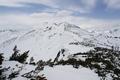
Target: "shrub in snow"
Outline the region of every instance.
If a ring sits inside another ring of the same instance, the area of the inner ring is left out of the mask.
[[[2,63],[4,59],[3,55],[2,57],[3,54],[0,54],[0,80],[2,79],[2,74],[3,70],[2,67]]]
[[[80,65],[84,67],[89,68],[93,70],[95,70],[95,71],[98,75],[99,76],[101,77],[101,80],[106,80],[107,75],[109,75],[109,74],[113,76],[109,76],[113,78],[113,80],[120,80],[120,51],[115,51],[111,49],[104,48],[98,47],[97,47],[93,50],[87,51],[89,52],[80,53],[72,54],[74,55],[66,60],[62,60],[62,59],[55,63],[54,65],[71,65],[75,68],[79,68]],[[82,55],[86,56],[82,58],[85,58],[84,62],[79,56],[83,56]]]
[[[34,63],[34,58],[32,57],[31,56],[29,64],[32,65],[36,65],[35,61]]]
[[[61,51],[59,51],[53,62],[53,63],[58,62],[58,59],[60,56]]]
[[[38,73],[42,70],[38,70],[36,69],[34,70],[33,70],[29,72],[22,75],[22,77],[24,77],[30,80],[47,80],[45,76],[44,78],[44,75],[39,75]]]
[[[18,57],[18,62],[23,63],[25,62],[28,56],[29,51],[27,51],[25,52]]]
[[[24,52],[23,54],[19,54],[19,49],[18,51],[17,46],[15,46],[13,50],[14,52],[10,58],[9,60],[11,61],[14,60],[12,61],[17,61],[21,63],[24,63],[26,60],[28,56],[29,50]]]
[[[46,77],[45,77],[42,75],[38,75],[38,77],[37,75],[35,79],[32,80],[47,80]]]
[[[46,64],[46,62],[42,60],[39,60],[37,63],[37,67],[34,69],[40,71],[44,69],[44,67]]]
[[[45,64],[51,67],[53,67],[54,63],[53,64],[52,59],[50,59],[44,63],[47,63]]]
[[[65,49],[61,49],[57,54],[57,55],[54,60],[53,63],[53,64],[57,63],[59,58],[61,55],[61,53],[64,57],[65,55],[64,56]]]
[[[19,76],[19,71],[14,71],[16,72],[12,72],[9,76],[8,79],[12,80],[13,78],[17,77],[18,74]]]
[[[17,61],[19,56],[19,49],[18,51],[16,44],[13,50],[13,53],[9,60],[13,60]]]
[[[0,57],[0,65],[1,65],[4,59],[3,55],[2,57],[3,54],[1,52]]]

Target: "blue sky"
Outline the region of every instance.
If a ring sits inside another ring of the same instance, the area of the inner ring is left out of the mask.
[[[60,15],[64,15],[65,18],[67,16],[81,18],[81,17],[87,19],[96,20],[100,20],[104,22],[104,20],[108,20],[108,21],[112,20],[119,22],[120,18],[120,0],[0,0],[0,15],[2,18],[3,19],[7,19],[8,16],[8,19],[11,15],[15,17],[15,19],[18,19],[17,16],[22,16],[22,18],[27,17],[27,18],[32,15],[37,14],[40,16],[44,14],[47,14],[44,16],[48,16],[48,17],[52,15],[53,16],[58,14]],[[62,17],[64,17],[63,16],[59,16],[59,18]],[[19,22],[22,20],[18,21]],[[13,21],[15,21],[14,19]]]
[[[92,3],[91,0],[83,0],[85,1],[81,0],[48,0],[52,2],[53,1],[57,1],[52,3],[55,3],[52,5],[48,5],[50,4],[46,2],[46,4],[41,2],[40,4],[39,2],[42,0],[38,0],[38,3],[33,0],[33,2],[23,1],[22,0],[17,2],[17,0],[15,4],[14,1],[12,7],[10,4],[13,3],[8,1],[9,5],[7,5],[0,3],[1,4],[0,7],[0,14],[18,13],[31,14],[31,13],[40,12],[55,12],[55,10],[67,10],[72,11],[74,16],[84,16],[96,18],[111,19],[119,19],[120,17],[120,6],[119,6],[116,8],[115,8],[117,3],[112,5],[113,1],[109,0],[108,1],[108,3],[103,0],[92,0]],[[118,2],[119,2],[120,5],[120,1],[118,0],[112,0]],[[110,1],[111,1],[111,4],[110,9],[109,7]],[[17,6],[17,4],[20,5],[22,6]],[[73,7],[74,9],[70,8]],[[57,6],[57,7],[54,6],[58,5]],[[77,10],[74,10],[75,8]],[[7,4],[7,0],[6,1]]]

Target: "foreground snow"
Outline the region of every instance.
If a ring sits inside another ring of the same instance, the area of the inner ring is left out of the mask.
[[[93,72],[95,71],[89,70],[91,69],[80,67],[82,68],[76,69],[71,66],[54,66],[56,67],[51,68],[53,67],[45,67],[44,71],[42,71],[43,75],[44,73],[46,77],[48,80],[100,80],[100,79],[97,75],[97,74]]]
[[[81,67],[78,69],[76,69],[71,66],[64,66],[60,65],[62,66],[56,66],[52,67],[46,66],[43,71],[42,71],[38,74],[41,74],[39,75],[44,74],[47,79],[48,80],[62,80],[60,79],[65,80],[75,80],[73,79],[78,80],[82,80],[80,79],[85,80],[100,80],[100,79],[96,73],[93,73],[95,72],[87,68]],[[19,71],[20,69],[20,71],[19,75],[15,78],[12,79],[15,80],[22,80],[20,79],[25,80],[29,80],[26,78],[20,76],[35,69],[36,66],[21,64],[15,61],[4,61],[3,63],[3,67],[6,68],[10,67],[9,70],[4,73],[4,75],[8,76],[9,74],[10,76],[11,72]]]

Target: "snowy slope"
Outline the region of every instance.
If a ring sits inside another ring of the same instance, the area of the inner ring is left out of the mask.
[[[87,68],[81,67],[78,69],[76,69],[71,66],[58,66],[52,67],[46,66],[43,71],[40,72],[39,75],[44,74],[46,76],[47,80],[62,80],[60,79],[65,80],[74,80],[72,79],[78,80],[82,79],[83,80],[100,80],[100,76],[99,78],[98,76],[94,71]],[[35,69],[37,67],[35,66],[25,64],[21,64],[15,61],[7,61],[3,63],[3,67],[6,68],[10,67],[9,68],[8,71],[7,71],[3,74],[7,76],[5,77],[10,77],[8,76],[12,73],[10,72],[14,72],[18,71],[19,73],[20,74],[16,76],[18,77],[16,77],[11,80],[22,80],[20,79],[25,80],[30,80],[24,77],[21,77],[21,75],[26,74],[24,73],[30,72],[30,71]],[[8,78],[7,80],[9,80]]]
[[[21,53],[25,51],[30,50],[29,57],[27,62],[29,62],[30,58],[29,60],[30,57],[34,57],[35,61],[36,62],[41,59],[45,61],[51,59],[53,60],[61,49],[63,49],[65,50],[64,55],[66,56],[61,55],[60,54],[59,59],[64,59],[64,60],[71,57],[71,54],[73,54],[81,52],[86,52],[92,49],[94,49],[94,47],[104,47],[111,48],[111,46],[115,46],[119,47],[120,43],[120,30],[119,26],[117,27],[111,27],[103,29],[103,26],[101,30],[96,29],[92,29],[86,30],[82,29],[78,26],[64,22],[62,23],[45,23],[41,24],[37,27],[29,28],[20,30],[18,29],[1,29],[0,32],[0,53],[4,53],[4,55],[6,59],[4,60],[8,60],[10,56],[11,56],[13,52],[12,49],[13,49],[15,45],[17,45],[19,50],[21,50]],[[100,80],[100,77],[93,71],[95,70],[90,70],[89,68],[81,67],[78,69],[72,68],[72,67],[67,65],[65,66],[60,65],[53,67],[45,66],[45,69],[39,74],[45,74],[46,78],[49,80],[61,80],[61,75],[63,80],[74,80],[72,79],[78,80],[82,79],[83,80]],[[6,70],[5,74],[8,76],[11,72],[12,71],[19,71],[20,69],[20,75],[17,77],[12,80],[21,80],[19,79],[28,80],[25,78],[21,77],[21,75],[35,69],[37,67],[32,65],[26,64],[22,64],[15,61],[4,61],[2,66],[6,68],[11,67],[7,72]],[[74,58],[82,59],[84,62],[84,58],[80,56]],[[109,79],[107,80],[111,80],[113,79]]]
[[[38,60],[38,59],[42,59],[46,60],[55,57],[59,50],[64,49],[66,49],[67,53],[67,54],[71,54],[79,52],[85,52],[91,49],[93,49],[93,47],[104,47],[111,48],[111,46],[116,46],[120,45],[120,30],[119,26],[115,27],[110,27],[103,29],[105,27],[98,28],[99,29],[95,28],[89,29],[88,31],[80,28],[80,27],[75,25],[64,22],[62,23],[50,23],[46,22],[46,23],[41,24],[37,27],[31,28],[31,26],[29,30],[28,28],[26,29],[20,30],[16,29],[10,30],[12,29],[6,30],[0,30],[0,52],[5,53],[7,53],[4,55],[8,56],[11,55],[13,47],[16,45],[17,45],[20,50],[23,51],[30,50],[30,54],[29,55],[30,57],[33,56]]]
[[[47,79],[50,80],[62,80],[60,79],[65,80],[100,80],[100,79],[97,74],[93,73],[95,72],[91,70],[86,68],[82,68],[78,69],[72,68],[72,66],[57,66],[53,68],[47,67],[46,66],[44,71],[41,72],[44,73]]]
[[[104,27],[98,28],[99,29],[94,29],[94,31],[92,31],[94,35],[95,40],[96,38],[96,43],[98,43],[97,46],[107,47],[110,48],[112,46],[116,47],[114,46],[119,47],[120,43],[120,26],[114,26],[110,27],[105,27],[105,30]]]
[[[70,43],[75,42],[83,42],[84,40],[85,39],[91,37],[91,35],[88,31],[84,30],[77,26],[70,24],[63,22],[65,23],[45,23],[41,25],[39,26],[41,27],[34,28],[30,30],[22,31],[17,31],[13,32],[9,31],[1,32],[0,35],[1,39],[0,40],[0,52],[6,53],[6,55],[11,55],[13,47],[16,45],[18,46],[18,47],[21,51],[30,50],[30,52],[29,56],[31,56],[36,57],[34,58],[38,60],[41,59],[45,60],[55,57],[59,50],[64,49],[68,50],[67,51],[67,53],[73,54],[74,53],[80,52],[84,52],[89,50],[93,48],[92,47],[81,45],[70,45]]]

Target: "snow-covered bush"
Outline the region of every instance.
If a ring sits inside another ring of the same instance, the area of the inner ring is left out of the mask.
[[[0,54],[0,77],[1,79],[2,71],[2,66],[1,66],[4,59],[3,54]]]
[[[24,52],[23,54],[20,54],[18,48],[17,50],[17,46],[15,46],[13,50],[14,52],[10,58],[9,60],[12,61],[17,61],[21,63],[24,63],[26,60],[28,56],[29,50]]]

